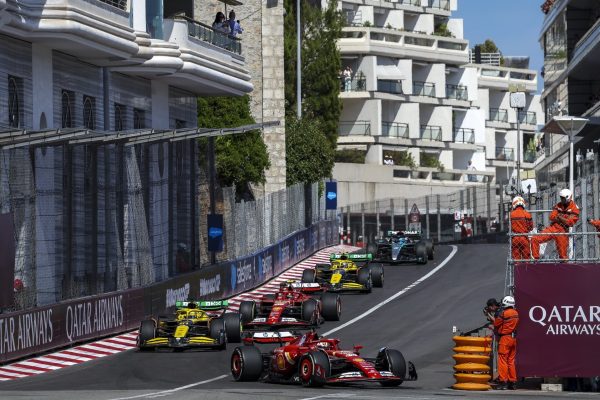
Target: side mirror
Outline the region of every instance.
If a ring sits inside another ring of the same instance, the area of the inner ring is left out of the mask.
[[[360,350],[365,346],[359,345],[354,345],[353,347],[353,351],[358,355],[360,354]]]

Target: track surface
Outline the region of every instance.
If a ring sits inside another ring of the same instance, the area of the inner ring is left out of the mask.
[[[395,299],[361,319],[330,335],[342,339],[343,347],[350,348],[356,343],[364,346],[361,355],[374,356],[380,347],[385,346],[402,351],[406,359],[415,362],[419,375],[418,382],[405,382],[400,388],[382,388],[377,385],[365,385],[319,389],[308,389],[297,386],[260,383],[238,383],[233,381],[229,372],[229,357],[236,344],[230,344],[225,352],[140,353],[129,351],[76,366],[14,381],[0,383],[0,398],[71,399],[127,399],[160,398],[195,399],[315,399],[319,398],[384,399],[400,398],[437,399],[441,397],[485,398],[556,397],[561,396],[535,392],[504,392],[466,393],[447,390],[452,383],[452,326],[466,330],[484,323],[481,309],[488,297],[501,297],[503,292],[507,246],[503,245],[460,245],[455,255],[437,272]],[[321,329],[322,334],[349,321],[409,286],[427,274],[449,257],[453,247],[441,246],[436,249],[436,260],[424,266],[406,265],[385,267],[385,284],[383,289],[375,289],[371,295],[344,295],[342,301],[342,320],[337,323],[325,323]]]

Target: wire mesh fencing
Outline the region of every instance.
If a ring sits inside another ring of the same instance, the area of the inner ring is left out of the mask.
[[[342,235],[349,238],[352,243],[362,245],[375,242],[377,237],[383,237],[388,230],[413,230],[421,232],[425,238],[429,238],[439,243],[464,239],[479,235],[500,231],[501,209],[502,198],[497,195],[499,189],[489,184],[488,184],[444,194],[435,194],[414,198],[395,198],[348,205],[338,210],[341,216]]]
[[[64,141],[54,145],[41,144],[37,145],[9,146],[0,143],[0,214],[11,214],[15,235],[15,257],[14,270],[1,272],[7,272],[14,281],[14,302],[0,310],[11,311],[52,304],[63,300],[148,285],[211,264],[211,257],[207,250],[207,215],[211,213],[209,183],[196,140],[156,141],[146,143],[128,142],[121,139],[113,142],[98,142],[91,144]],[[298,185],[248,201],[236,199],[235,189],[216,187],[215,192],[215,213],[223,215],[224,251],[216,254],[217,261],[231,260],[253,254],[314,223],[335,218],[335,211],[326,211],[322,185],[316,183],[311,185]]]

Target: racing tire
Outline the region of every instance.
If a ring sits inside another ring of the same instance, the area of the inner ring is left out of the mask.
[[[316,271],[313,269],[305,269],[302,274],[301,282],[304,283],[311,283],[315,282],[316,275]]]
[[[319,325],[320,323],[319,306],[317,300],[311,298],[303,302],[301,306],[301,318],[305,321],[315,325]]]
[[[263,372],[263,360],[262,355],[258,348],[251,346],[245,346],[241,347],[236,347],[231,358],[231,372],[235,381],[257,381],[261,376]]]
[[[323,293],[321,296],[321,314],[326,321],[339,321],[341,316],[341,299],[338,294],[330,293]]]
[[[256,301],[241,301],[239,308],[239,312],[242,325],[251,322],[255,318],[256,312]]]
[[[321,351],[312,351],[301,358],[298,367],[298,375],[303,386],[310,387],[320,387],[325,385],[328,377],[331,376],[331,367],[329,358],[325,352]]]
[[[154,320],[143,320],[140,325],[138,339],[138,346],[140,351],[147,351],[152,350],[154,348],[142,345],[147,341],[156,337],[156,325]]]
[[[434,245],[432,240],[428,239],[426,241],[425,239],[426,249],[428,260],[433,260],[434,258],[434,254],[435,250]]]
[[[358,270],[357,277],[357,283],[361,284],[361,285],[365,286],[364,292],[369,293],[371,293],[372,289],[372,281],[371,272],[369,268],[367,267],[363,267]]]
[[[383,266],[379,264],[370,265],[372,283],[374,287],[382,288],[384,283],[384,271]]]
[[[377,253],[377,248],[378,248],[377,244],[373,243],[371,243],[367,245],[367,253],[370,253],[374,255]]]
[[[241,314],[233,312],[231,313],[226,313],[223,315],[224,323],[225,330],[227,338],[227,342],[232,343],[241,343],[241,337],[242,327],[240,315]]]
[[[415,244],[415,253],[416,259],[418,264],[427,264],[428,257],[427,252],[426,243],[422,241],[419,242]]]
[[[406,375],[406,362],[404,357],[400,351],[393,349],[384,349],[378,354],[376,364],[382,367],[383,370],[386,370],[394,374],[394,376],[404,379]],[[383,386],[398,386],[402,384],[404,380],[398,380],[396,381],[385,381],[379,383]]]

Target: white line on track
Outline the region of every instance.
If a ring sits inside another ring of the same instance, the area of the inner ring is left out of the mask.
[[[321,395],[320,396],[305,398],[299,399],[302,400],[312,400],[328,398],[349,398],[355,396],[355,394],[349,393],[335,393],[331,394]]]
[[[451,252],[442,263],[432,270],[427,274],[417,280],[407,287],[398,292],[380,303],[354,318],[347,322],[341,325],[322,334],[322,336],[328,336],[333,333],[338,331],[358,321],[374,312],[388,303],[394,300],[400,296],[424,281],[433,275],[442,268],[451,260],[458,250],[457,246],[452,245],[452,250]]]
[[[197,386],[219,380],[223,379],[229,376],[224,374],[207,380],[198,382],[183,386],[172,389],[151,393],[144,394],[127,397],[115,398],[109,400],[126,400],[142,398],[150,398],[166,396],[182,390],[188,389]]]

